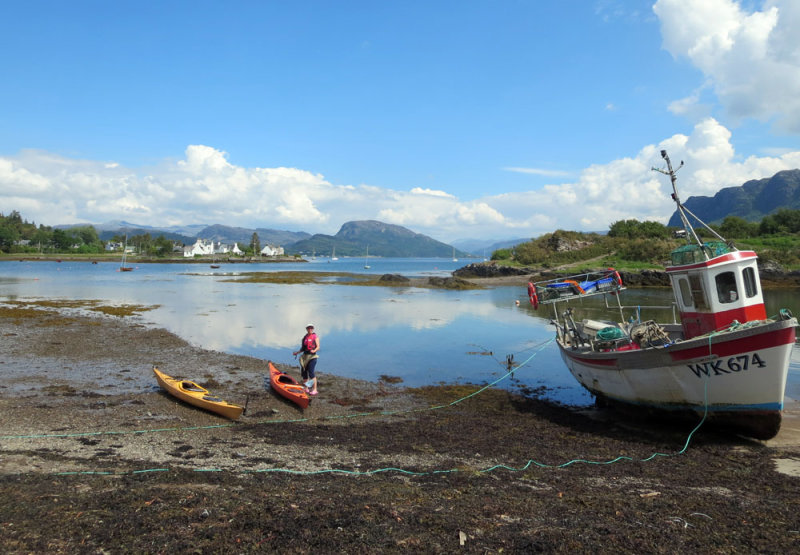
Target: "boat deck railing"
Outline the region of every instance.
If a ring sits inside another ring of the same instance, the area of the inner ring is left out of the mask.
[[[612,268],[605,270],[572,275],[570,276],[535,282],[532,285],[539,304],[550,304],[601,295],[614,294],[625,289],[618,272]]]

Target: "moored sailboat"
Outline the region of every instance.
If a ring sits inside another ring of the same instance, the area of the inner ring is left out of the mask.
[[[119,270],[123,272],[133,271],[133,267],[129,266],[126,266],[127,243],[127,234],[125,237],[123,248],[121,263]]]
[[[530,302],[535,306],[553,304],[557,343],[564,363],[580,384],[593,394],[598,402],[671,414],[697,414],[751,437],[762,439],[774,437],[780,429],[786,383],[792,348],[795,342],[797,321],[786,308],[770,318],[766,313],[755,251],[741,251],[726,241],[681,204],[676,187],[676,176],[666,151],[661,151],[668,169],[659,171],[670,177],[678,212],[686,232],[687,244],[671,252],[671,264],[667,269],[680,322],[664,323],[640,319],[638,307],[623,306],[620,299],[624,287],[618,273],[612,270],[528,284]],[[609,296],[616,301],[619,320],[598,321],[585,319],[576,323],[571,306],[559,313],[558,304],[596,295]],[[716,236],[716,241],[701,241],[687,217],[691,216]],[[631,310],[638,318],[626,322],[625,310]]]

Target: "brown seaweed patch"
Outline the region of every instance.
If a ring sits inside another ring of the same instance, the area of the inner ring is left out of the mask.
[[[0,306],[0,318],[17,319],[17,320],[27,318],[41,318],[43,315],[43,311],[35,308],[29,308]]]
[[[140,305],[122,305],[118,306],[102,305],[100,300],[72,300],[62,299],[56,300],[43,299],[27,301],[9,301],[4,304],[12,306],[0,306],[0,317],[9,318],[40,318],[44,315],[40,309],[31,307],[40,307],[46,309],[86,309],[108,315],[121,317],[128,316],[158,308],[159,305],[148,306]],[[60,323],[64,324],[69,323],[75,319],[64,318]],[[61,325],[51,321],[45,325]]]
[[[416,395],[435,405],[443,405],[468,398],[471,403],[476,403],[485,409],[491,408],[496,409],[504,406],[511,409],[511,394],[503,390],[490,388],[485,390],[478,396],[470,397],[483,386],[473,384],[459,384],[457,385],[427,386],[408,389],[409,393]]]
[[[74,300],[62,299],[58,300],[46,299],[31,301],[14,301],[18,304],[22,304],[33,305],[42,307],[59,309],[64,308],[85,308],[99,305],[101,301],[97,300]]]
[[[393,278],[391,274],[378,275],[372,274],[360,274],[345,272],[312,272],[287,271],[283,272],[244,272],[223,281],[239,283],[312,284],[322,284],[392,287],[412,287],[463,290],[482,289],[482,286],[459,278],[449,277],[407,278],[400,280]]]
[[[72,396],[76,396],[79,394],[78,390],[71,386],[62,384],[63,385],[49,385],[44,387],[42,390],[51,396],[59,395]]]
[[[105,305],[95,307],[88,309],[93,311],[102,313],[106,315],[113,316],[122,317],[135,315],[139,313],[148,311],[159,307],[160,305],[145,306],[143,305],[129,305],[114,306]]]
[[[482,287],[471,282],[455,277],[430,277],[427,281],[428,287],[456,290],[464,290],[481,289]]]
[[[40,327],[60,327],[67,326],[74,323],[79,321],[75,318],[56,316],[41,320],[36,324]]]
[[[265,283],[288,284],[306,284],[311,283],[320,284],[324,283],[349,284],[354,280],[358,280],[360,285],[375,278],[373,276],[356,274],[343,272],[315,272],[283,271],[281,272],[244,272],[223,281],[243,283]]]

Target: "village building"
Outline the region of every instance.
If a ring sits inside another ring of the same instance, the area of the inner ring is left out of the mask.
[[[197,239],[193,245],[184,247],[183,252],[184,257],[189,258],[196,256],[206,256],[214,254],[214,243],[211,241],[207,241],[203,239]]]
[[[202,239],[197,239],[193,245],[184,247],[183,252],[184,257],[189,258],[196,256],[231,255],[240,255],[245,254],[239,249],[238,244],[229,245]]]
[[[261,256],[271,256],[271,257],[284,255],[284,249],[279,246],[266,245],[262,248],[260,252]]]

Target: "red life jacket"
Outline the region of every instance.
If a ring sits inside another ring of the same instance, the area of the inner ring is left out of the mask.
[[[305,335],[302,341],[302,350],[305,352],[309,352],[317,347],[317,337],[315,333]]]

